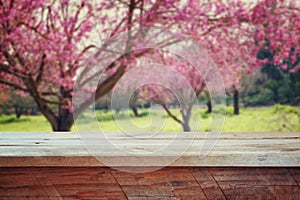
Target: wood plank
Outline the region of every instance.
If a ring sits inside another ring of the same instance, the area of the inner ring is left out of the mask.
[[[265,166],[274,167],[278,166],[293,167],[300,167],[300,157],[284,157],[276,155],[274,156],[265,155],[259,156],[255,155],[246,157],[242,155],[232,155],[230,156],[206,156],[205,158],[201,158],[194,156],[183,156],[168,165],[169,166],[204,166],[208,167],[215,166],[239,166],[243,167],[250,166],[250,167]],[[69,167],[92,166],[107,166],[103,163],[102,163],[93,156],[82,156],[84,157],[76,156],[40,156],[18,157],[9,157],[0,157],[0,167],[32,167],[36,166],[39,167],[56,166],[63,167],[71,166]],[[142,157],[118,157],[114,156],[116,157],[111,158],[115,164],[110,164],[110,166],[132,166],[143,167],[151,165],[150,161],[153,163],[160,163],[160,161],[167,158],[162,156],[160,157],[157,156],[149,161]]]
[[[188,168],[169,168],[163,171],[166,171],[168,175],[168,179],[167,179],[171,184],[173,189],[173,193],[180,199],[209,199],[202,189],[199,185],[197,181],[194,177],[193,175]]]
[[[152,199],[206,199],[205,195],[192,175],[188,169],[182,168],[174,168],[170,169],[163,169],[149,173],[128,173],[117,171],[112,172],[121,186],[125,192],[129,199],[137,199],[145,197],[149,197]],[[193,193],[190,192],[193,191]]]
[[[300,193],[299,188],[297,184],[287,169],[283,168],[218,168],[214,168],[210,170],[214,178],[228,199],[246,199],[253,198],[253,194],[256,194],[258,199],[298,199]]]
[[[11,197],[15,199],[30,197],[29,199],[41,198],[42,199],[86,199],[126,199],[126,196],[112,175],[109,168],[2,168],[0,176],[0,199]]]
[[[300,188],[300,169],[298,168],[290,168],[288,169],[291,175],[297,183]]]
[[[53,185],[49,185],[48,182],[44,176],[39,176],[38,178],[37,176],[37,181],[39,182],[43,189],[46,193],[46,197],[47,196],[49,200],[63,200],[62,196],[61,195]]]
[[[26,168],[22,167],[18,168],[14,167],[12,168],[1,168],[0,173],[0,199],[98,199],[132,199],[136,200],[145,199],[172,199],[174,200],[183,199],[281,199],[290,200],[299,199],[300,195],[299,185],[293,177],[300,172],[300,168],[251,168],[247,167],[241,168],[228,168],[222,167],[218,168],[188,167],[167,167],[156,171],[145,173],[127,173],[104,167],[47,167],[43,168],[31,167]],[[29,183],[28,187],[24,184]]]
[[[171,133],[158,134],[155,138],[147,138],[139,139],[127,137],[121,137],[120,133],[112,133],[111,142],[120,148],[130,153],[129,155],[116,150],[116,147],[107,144],[101,140],[96,140],[93,134],[87,133],[88,136],[94,140],[93,144],[98,144],[93,146],[89,145],[89,150],[97,151],[97,156],[102,159],[106,159],[114,161],[113,166],[148,166],[150,161],[159,166],[161,159],[174,159],[174,163],[167,163],[171,166],[300,166],[300,133],[223,133],[216,143],[213,149],[202,147],[205,142],[215,143],[213,138],[205,139],[205,134],[200,133],[196,135],[196,139],[192,133],[182,133],[179,138],[171,138],[177,134]],[[84,146],[77,134],[73,133],[0,133],[0,167],[11,166],[102,166],[106,163],[99,163]],[[207,156],[203,158],[199,156],[202,150],[210,152]]]
[[[79,133],[81,134],[70,132],[48,132],[50,133],[44,132],[0,132],[0,140],[10,138],[14,139],[18,138],[22,139],[54,139],[73,138],[77,138],[82,135],[87,138],[91,137],[92,138],[94,133]],[[296,138],[296,139],[300,137],[298,132],[242,132],[234,133],[228,132],[224,132],[220,135],[222,139],[230,139],[230,140],[234,138],[239,139],[251,139],[258,138],[262,139],[283,138]],[[151,136],[151,138],[158,138],[164,139],[175,138],[177,137],[178,139],[189,138],[192,136],[196,138],[205,138],[209,137],[214,138],[215,134],[212,136],[208,135],[211,133],[201,133],[203,132],[196,133],[181,133],[183,132],[174,133],[161,133],[157,134],[153,137],[152,134],[139,134],[142,136],[147,137]],[[113,138],[127,138],[123,133],[115,133],[106,133],[107,136]]]
[[[221,189],[209,170],[201,168],[192,168],[194,169],[190,169],[190,170],[193,175],[204,192],[206,196],[208,199],[225,200],[226,198]]]
[[[283,168],[260,168],[256,169],[244,167],[245,168],[224,168],[222,169],[218,168],[214,168],[210,170],[216,181],[220,184],[226,185],[226,184],[232,185],[239,185],[243,186],[246,182],[248,186],[273,186],[280,185],[297,186],[297,184],[287,169]]]
[[[109,146],[107,142],[108,141],[115,145],[122,147],[129,147],[127,148],[136,147],[149,147],[153,148],[161,146],[166,146],[172,144],[175,146],[180,146],[180,143],[184,144],[189,145],[193,148],[193,147],[202,145],[206,141],[215,141],[212,139],[202,139],[192,138],[178,139],[173,140],[173,138],[166,139],[156,138],[135,139],[125,138],[113,138],[112,140],[108,139],[107,140],[94,138],[90,140],[80,140],[79,138],[65,139],[51,139],[47,140],[39,139],[29,139],[23,140],[19,138],[10,139],[12,138],[4,139],[0,140],[0,146],[38,146],[49,146],[47,147],[56,146],[69,146],[71,147],[82,146],[84,142],[91,146],[104,145]],[[225,139],[221,138],[216,141],[216,146],[223,146],[225,147],[230,146],[235,147],[252,146],[256,147],[263,146],[288,146],[283,144],[283,141],[291,145],[296,146],[300,139],[294,138],[283,138],[261,139],[263,138],[247,140],[243,139]]]

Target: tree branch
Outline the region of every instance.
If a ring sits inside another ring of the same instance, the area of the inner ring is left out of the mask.
[[[75,119],[87,108],[96,100],[103,96],[111,90],[122,76],[125,72],[126,66],[122,66],[118,68],[116,72],[101,83],[99,84],[95,92],[95,98],[92,97],[86,101],[82,103],[79,107],[74,110],[74,117]]]
[[[172,114],[170,110],[169,110],[165,104],[160,104],[165,110],[170,117],[171,117],[177,122],[181,124],[184,123],[174,115]]]
[[[39,67],[38,71],[38,75],[36,79],[37,86],[41,81],[44,69],[45,62],[44,61],[46,57],[46,54],[43,54],[42,60]]]
[[[28,91],[27,89],[20,86],[14,83],[13,83],[3,80],[0,79],[0,83],[11,87],[15,89],[20,90],[25,92],[29,92]]]
[[[26,23],[22,22],[21,22],[16,26],[20,26],[23,25],[36,33],[42,37],[48,40],[50,39],[47,37],[48,36],[44,34],[39,31],[38,30],[37,28],[39,27],[33,27]]]

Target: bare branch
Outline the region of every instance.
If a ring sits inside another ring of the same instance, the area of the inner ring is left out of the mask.
[[[80,105],[79,108],[76,108],[73,113],[74,113],[75,118],[78,116],[89,106],[96,100],[103,96],[111,90],[122,76],[125,72],[126,66],[120,66],[114,74],[110,76],[105,80],[99,84],[96,90],[95,95],[95,99],[92,97]]]
[[[167,107],[165,104],[160,104],[165,110],[170,117],[171,117],[177,122],[181,124],[182,124],[184,123],[173,114],[171,112]]]

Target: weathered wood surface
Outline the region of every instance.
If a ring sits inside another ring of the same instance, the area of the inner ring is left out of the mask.
[[[222,133],[214,148],[206,157],[202,158],[198,156],[202,145],[205,140],[209,140],[213,141],[217,138],[206,138],[206,134],[198,133],[195,138],[186,133],[180,133],[176,140],[184,142],[192,140],[192,145],[185,151],[181,157],[169,165],[171,166],[293,166],[291,167],[300,166],[300,133]],[[8,167],[45,166],[104,166],[87,151],[76,133],[0,133],[0,167]],[[125,149],[134,150],[137,152],[151,152],[173,140],[175,133],[162,133],[150,138],[143,138],[133,142],[130,138],[114,133],[109,136],[111,141]],[[118,165],[128,165],[128,160],[132,160],[135,166],[144,166],[143,160],[145,156],[144,154],[125,157],[120,155],[109,146],[107,146],[100,156],[117,159],[119,160]],[[177,156],[178,152],[176,144],[170,149],[163,151],[154,158],[158,160],[164,159],[167,157]]]
[[[222,167],[214,168],[192,167],[168,167],[153,172],[136,174],[121,172],[110,168],[102,167],[53,167],[49,168],[45,167],[39,168],[32,167],[26,168],[12,168],[0,168],[0,199],[36,199],[40,200],[107,199],[121,200],[124,199],[136,200],[153,199],[189,200],[214,199],[262,199],[295,200],[300,199],[300,168],[226,168]]]

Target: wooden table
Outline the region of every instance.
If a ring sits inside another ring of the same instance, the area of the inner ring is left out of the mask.
[[[116,170],[105,166],[101,163],[85,149],[77,134],[71,133],[0,133],[0,199],[300,199],[300,133],[222,133],[213,150],[205,158],[199,158],[199,144],[207,139],[200,133],[194,138],[191,146],[174,162],[167,167],[147,173],[129,173]],[[164,133],[153,138],[143,139],[137,145],[117,133],[110,136],[124,149],[134,149],[142,152],[146,151],[150,152],[169,141],[173,133]],[[120,156],[114,153],[114,149],[108,149],[102,155],[121,160],[118,167],[122,167],[122,163],[126,163],[126,158],[119,158]],[[161,159],[176,155],[176,147],[158,155],[156,159]],[[141,156],[133,155],[130,159],[138,159],[137,164],[128,167],[145,167]],[[189,134],[183,133],[177,140],[187,140]],[[216,138],[209,138],[215,141]]]

